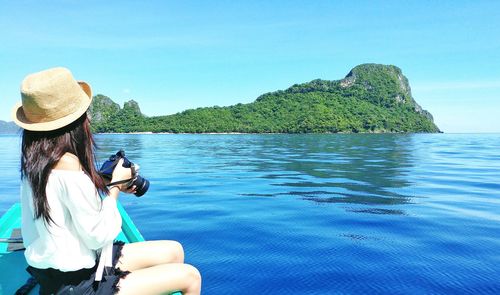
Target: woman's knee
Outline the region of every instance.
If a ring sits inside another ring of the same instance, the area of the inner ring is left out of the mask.
[[[167,257],[171,262],[176,263],[183,263],[184,261],[184,250],[182,244],[177,241],[164,241],[165,243],[165,247],[168,248],[171,256],[170,260],[168,257]]]
[[[187,264],[186,265],[188,268],[190,274],[193,280],[197,281],[201,281],[201,274],[197,268],[191,265]]]
[[[193,266],[188,264],[184,264],[185,270],[185,274],[187,277],[187,281],[189,281],[192,288],[196,289],[200,288],[202,279],[201,274],[198,269]]]
[[[184,253],[184,249],[181,243],[176,241],[174,241],[177,249],[177,251],[179,262],[183,263],[184,261],[185,254]]]

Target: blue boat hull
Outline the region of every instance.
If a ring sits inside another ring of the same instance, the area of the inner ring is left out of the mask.
[[[26,283],[30,276],[26,270],[27,264],[24,255],[24,251],[20,250],[14,251],[12,246],[22,246],[22,243],[10,243],[4,241],[0,243],[0,294],[14,294],[16,290]],[[0,219],[0,239],[9,239],[12,235],[13,231],[20,229],[21,225],[21,208],[20,203],[15,203]],[[117,203],[122,219],[122,230],[117,239],[126,243],[130,243],[144,241],[144,239],[120,203]],[[38,285],[28,294],[39,294],[39,289]],[[179,291],[171,295],[182,295]]]

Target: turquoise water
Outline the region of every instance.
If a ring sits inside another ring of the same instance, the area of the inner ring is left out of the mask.
[[[123,147],[132,161],[141,164],[141,174],[152,182],[150,190],[144,197],[122,196],[121,201],[146,239],[176,239],[184,245],[188,262],[198,267],[203,275],[203,294],[359,294],[500,293],[500,135],[446,134],[379,135],[97,135],[100,161]],[[19,182],[18,168],[19,148],[18,136],[0,136],[0,163],[1,171],[0,214],[18,200]]]

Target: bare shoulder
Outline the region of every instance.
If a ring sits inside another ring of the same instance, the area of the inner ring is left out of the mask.
[[[76,155],[69,153],[65,153],[61,158],[56,164],[53,169],[59,170],[80,171],[82,170],[82,167],[78,158]]]

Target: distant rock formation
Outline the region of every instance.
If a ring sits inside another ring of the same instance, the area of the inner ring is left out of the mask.
[[[93,121],[93,129],[98,132],[154,132],[193,133],[216,132],[269,133],[350,133],[367,132],[371,133],[394,132],[439,132],[438,127],[434,124],[432,115],[421,107],[413,98],[408,80],[397,66],[376,64],[362,64],[352,69],[343,80],[315,80],[305,83],[294,85],[285,90],[280,90],[261,95],[254,102],[223,107],[218,106],[192,109],[168,116],[146,117],[141,113],[138,103],[132,100],[125,103],[123,109],[109,98],[102,95],[95,96],[90,111]]]
[[[13,122],[8,122],[0,120],[0,134],[16,134],[20,132],[20,128]]]
[[[92,103],[89,109],[89,113],[91,120],[91,125],[94,131],[99,132],[131,132],[133,126],[139,124],[135,121],[144,121],[146,116],[141,113],[138,103],[134,99],[124,103],[123,109],[116,103],[112,101],[109,97],[102,95],[95,95],[93,99]]]

